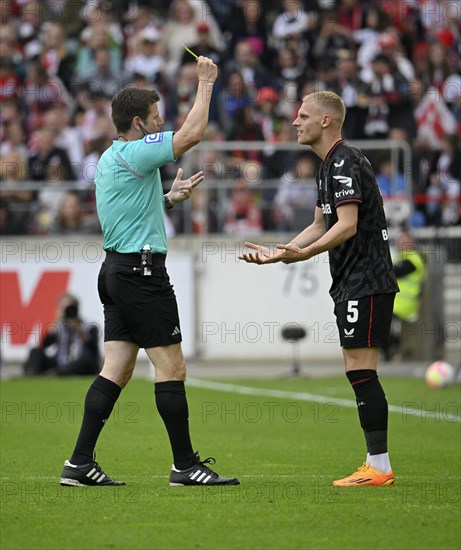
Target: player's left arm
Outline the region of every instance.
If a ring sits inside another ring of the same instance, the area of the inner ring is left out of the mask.
[[[354,202],[342,204],[337,210],[338,221],[316,241],[305,248],[301,248],[294,243],[290,243],[286,245],[277,245],[277,248],[285,251],[284,256],[283,263],[294,263],[300,261],[307,260],[323,252],[327,251],[340,245],[354,236],[357,232],[358,214],[358,204]]]

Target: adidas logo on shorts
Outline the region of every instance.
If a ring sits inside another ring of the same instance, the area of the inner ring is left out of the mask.
[[[181,334],[180,330],[178,326],[175,326],[175,327],[171,335],[174,336],[175,336],[179,334]]]

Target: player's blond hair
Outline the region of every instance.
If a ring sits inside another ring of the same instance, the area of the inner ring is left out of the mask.
[[[318,105],[322,110],[331,115],[333,119],[337,124],[339,128],[341,128],[345,119],[346,110],[345,105],[341,97],[335,93],[330,91],[321,91],[317,92],[314,92],[303,97],[303,102],[312,101]]]

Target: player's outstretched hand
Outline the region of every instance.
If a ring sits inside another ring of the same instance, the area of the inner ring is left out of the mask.
[[[310,257],[304,253],[302,248],[297,244],[292,242],[285,245],[277,244],[276,248],[281,255],[280,261],[286,264],[294,263],[300,261],[304,260]]]
[[[255,251],[254,253],[245,253],[238,257],[248,263],[254,263],[259,265],[278,262],[282,260],[282,252],[277,250],[272,251],[268,248],[263,246],[248,242],[244,242],[244,246],[251,249]]]
[[[218,74],[218,68],[211,59],[203,56],[199,56],[197,60],[197,75],[199,81],[205,81],[213,83],[216,81]]]
[[[174,204],[189,199],[191,195],[193,190],[197,185],[203,181],[204,177],[204,172],[202,171],[198,172],[187,179],[183,180],[183,169],[179,168],[175,179],[173,182],[171,189],[168,195],[169,200]]]

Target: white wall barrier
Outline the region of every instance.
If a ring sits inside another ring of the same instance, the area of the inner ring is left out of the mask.
[[[167,263],[170,276],[178,299],[183,337],[183,346],[186,357],[199,356],[208,360],[264,360],[291,359],[292,346],[281,339],[281,331],[288,324],[296,323],[306,328],[307,336],[298,346],[301,358],[340,358],[340,350],[332,303],[328,291],[331,282],[327,255],[323,255],[309,262],[289,265],[280,264],[265,266],[250,265],[236,259],[242,249],[240,243],[222,242],[206,242],[199,238],[180,238],[171,240]],[[72,292],[81,300],[81,317],[87,322],[96,322],[103,328],[102,308],[97,292],[97,275],[104,256],[98,241],[62,239],[21,239],[1,240],[0,299],[1,351],[3,361],[23,361],[30,348],[39,342],[44,328],[54,320],[56,300],[64,292]]]
[[[200,263],[202,267],[199,281],[199,306],[198,349],[205,359],[254,359],[266,360],[291,359],[292,352],[291,345],[282,339],[281,332],[286,325],[296,324],[305,328],[307,337],[299,343],[299,353],[302,358],[340,358],[339,340],[333,310],[333,303],[328,293],[331,281],[327,254],[323,254],[309,262],[260,266],[245,263],[237,259],[242,247],[240,243],[203,243]]]
[[[0,297],[1,351],[3,361],[23,361],[26,357],[29,349],[39,343],[45,327],[54,321],[57,298],[65,291],[76,295],[80,301],[80,315],[85,322],[96,322],[103,330],[103,312],[97,291],[97,277],[104,254],[99,241],[43,240],[16,240],[2,240],[1,248]],[[172,251],[168,258],[168,270],[178,298],[183,336],[183,348],[186,356],[190,357],[195,354],[194,262],[192,253],[177,253]]]

